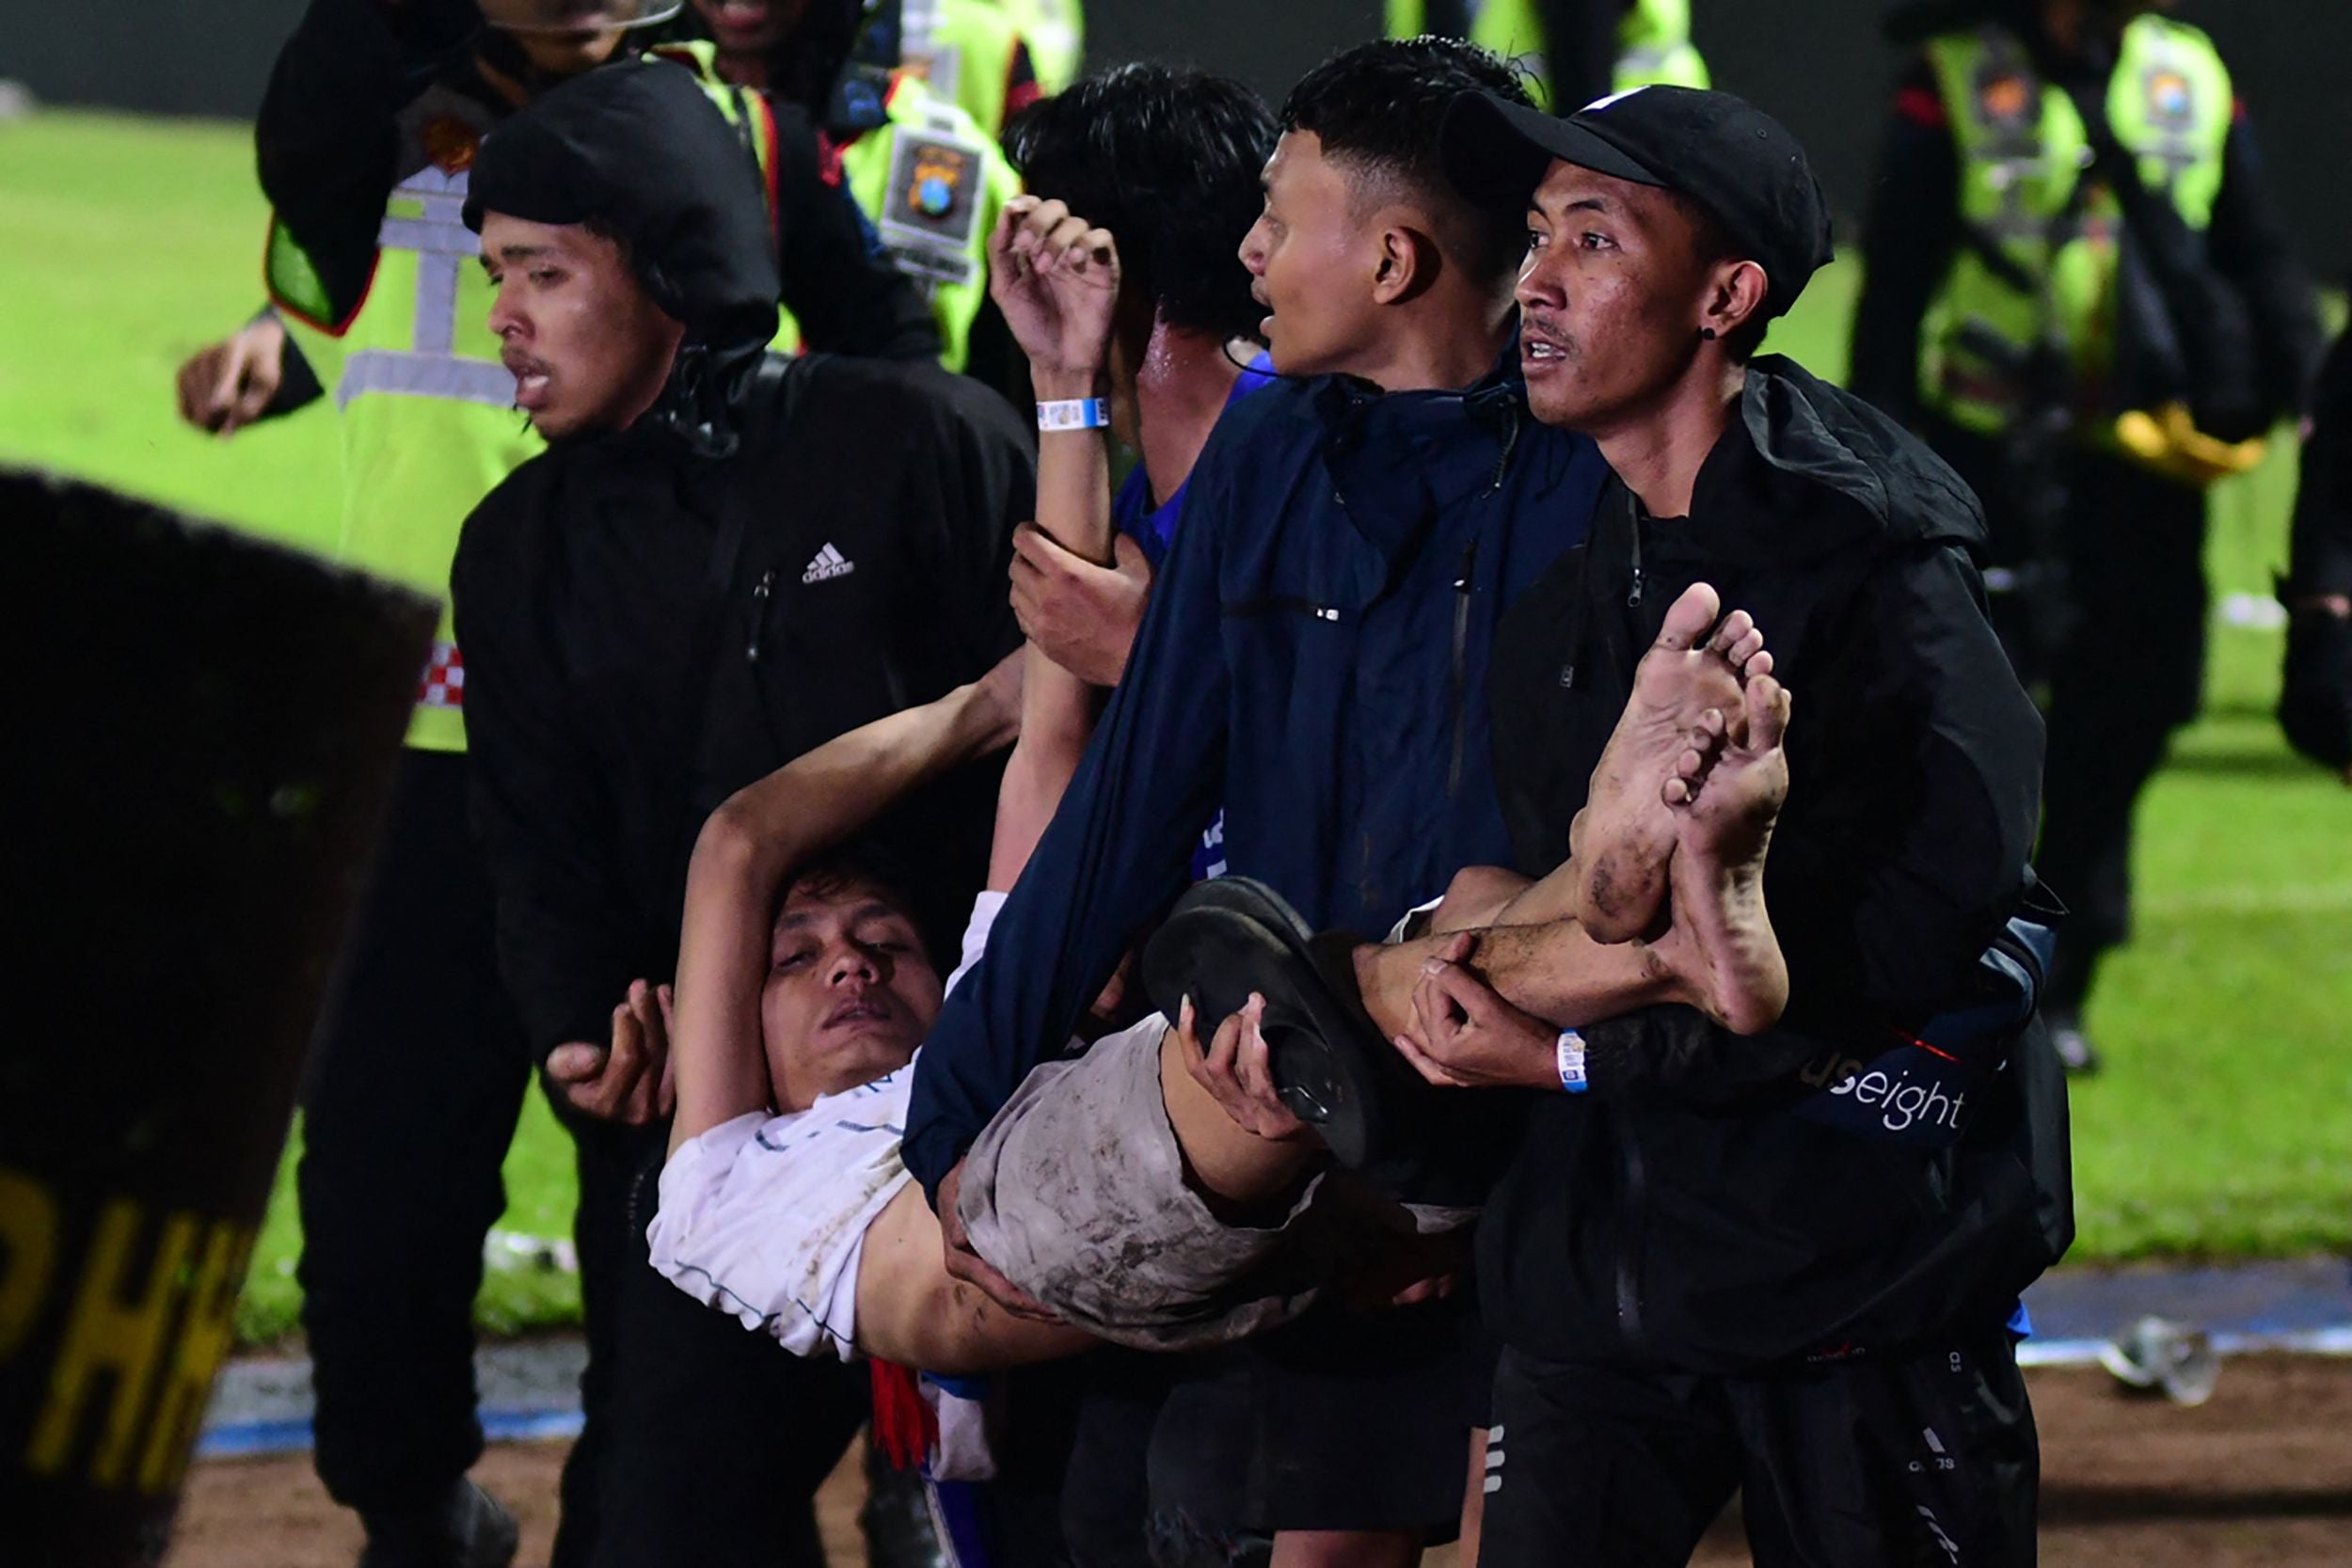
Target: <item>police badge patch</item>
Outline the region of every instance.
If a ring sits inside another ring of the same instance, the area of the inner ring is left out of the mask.
[[[469,168],[479,146],[480,133],[465,120],[453,115],[443,114],[434,117],[421,128],[421,138],[426,157],[434,166],[450,174],[464,172]]]
[[[982,148],[939,130],[902,127],[898,134],[881,226],[883,239],[906,271],[935,281],[961,285],[974,280],[979,270],[972,250],[977,233],[985,178]]]
[[[2178,70],[2161,67],[2148,72],[2144,84],[2150,123],[2162,130],[2176,133],[2188,129],[2195,117],[2194,96],[2187,77]]]

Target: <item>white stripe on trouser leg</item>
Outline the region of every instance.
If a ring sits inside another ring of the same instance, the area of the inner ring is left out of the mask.
[[[1502,1483],[1502,1470],[1504,1463],[1504,1452],[1502,1445],[1505,1428],[1500,1424],[1487,1429],[1487,1446],[1485,1458],[1485,1466],[1487,1472],[1484,1480],[1483,1493],[1488,1495],[1499,1492]]]

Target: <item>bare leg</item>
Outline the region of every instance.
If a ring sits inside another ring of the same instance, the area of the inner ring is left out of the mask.
[[[1164,1106],[1195,1187],[1216,1207],[1241,1215],[1285,1199],[1325,1157],[1323,1145],[1283,1111],[1268,1085],[1264,1096],[1266,1106],[1281,1115],[1291,1130],[1270,1137],[1243,1125],[1198,1080],[1204,1053],[1178,1028],[1170,1027],[1162,1037],[1160,1073]],[[1223,1056],[1230,1049],[1222,1028],[1211,1050]],[[1263,1053],[1261,1045],[1251,1065],[1254,1071]]]
[[[1720,617],[1720,597],[1712,587],[1701,582],[1686,590],[1668,610],[1661,633],[1637,668],[1630,698],[1593,774],[1586,804],[1572,824],[1568,912],[1601,942],[1626,942],[1655,929],[1661,920],[1677,828],[1664,807],[1677,799],[1672,777],[1686,748],[1685,736],[1712,711],[1728,716],[1739,708],[1741,677],[1768,673],[1772,666],[1760,633],[1744,610]]]
[[[1468,866],[1455,873],[1438,908],[1432,912],[1425,930],[1431,934],[1459,931],[1512,922],[1503,913],[1534,886],[1532,879],[1507,868],[1493,866]]]
[[[1487,1481],[1486,1461],[1489,1440],[1489,1428],[1481,1425],[1471,1431],[1469,1448],[1469,1469],[1456,1551],[1456,1560],[1461,1568],[1476,1568],[1483,1528],[1484,1500]]]
[[[1286,1530],[1277,1531],[1269,1568],[1411,1568],[1422,1560],[1419,1532],[1388,1530]]]

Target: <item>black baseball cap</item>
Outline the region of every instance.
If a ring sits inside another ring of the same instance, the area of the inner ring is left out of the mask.
[[[1613,178],[1682,193],[1712,215],[1741,256],[1761,265],[1769,284],[1762,313],[1767,320],[1786,312],[1833,251],[1827,204],[1799,143],[1778,121],[1731,94],[1670,86],[1648,86],[1607,97],[1564,119],[1480,91],[1462,93],[1450,104],[1439,139],[1442,165],[1457,190],[1479,206],[1523,212],[1552,161],[1561,160]]]

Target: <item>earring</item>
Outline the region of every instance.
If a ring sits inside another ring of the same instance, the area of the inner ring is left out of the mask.
[[[1703,327],[1699,335],[1703,340],[1711,341],[1716,340],[1718,336],[1716,330],[1711,327]]]

